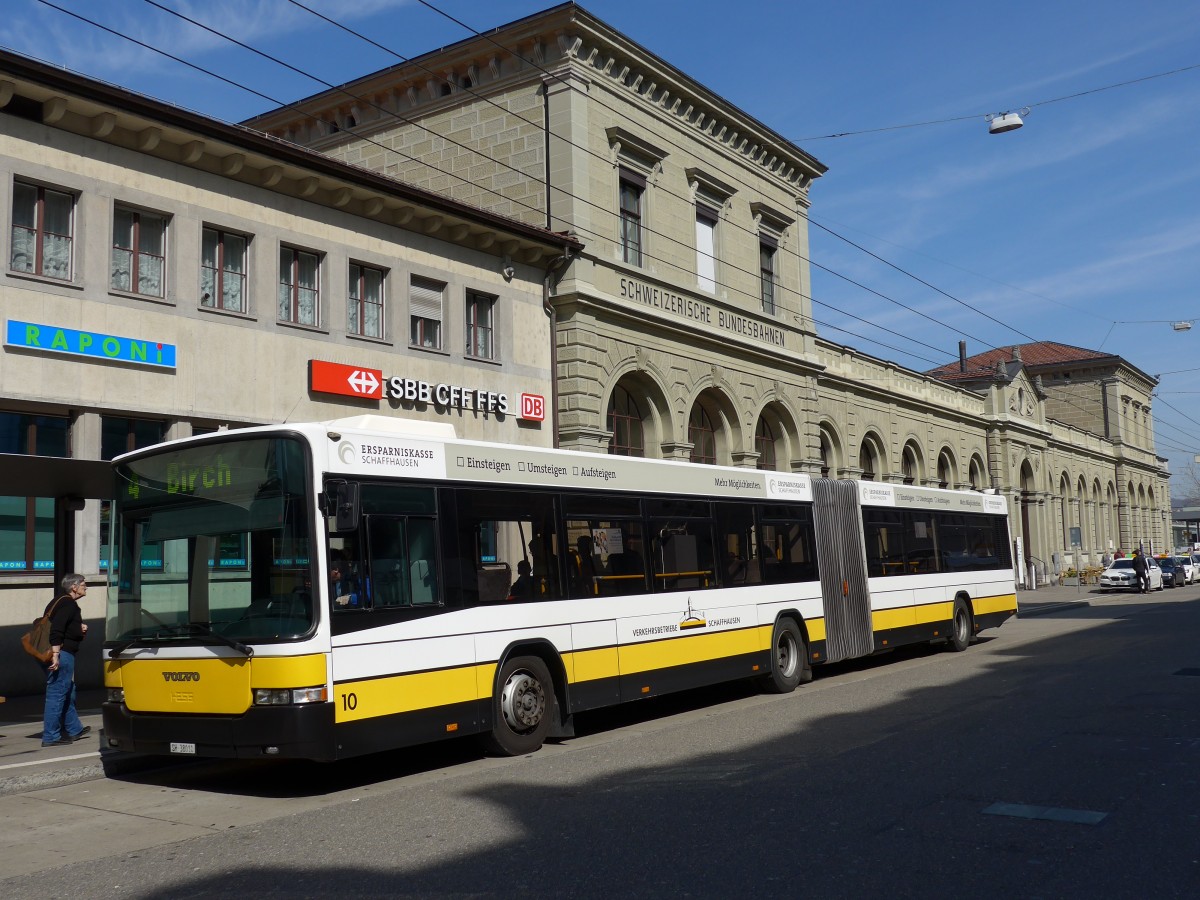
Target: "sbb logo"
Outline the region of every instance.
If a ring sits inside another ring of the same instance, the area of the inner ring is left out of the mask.
[[[545,417],[545,399],[543,396],[523,393],[520,398],[520,418],[525,420],[544,421]]]

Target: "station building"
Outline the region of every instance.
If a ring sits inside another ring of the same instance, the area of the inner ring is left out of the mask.
[[[64,572],[78,571],[96,585],[107,579],[106,527],[114,456],[161,440],[259,424],[320,420],[374,412],[454,423],[459,436],[537,446],[553,444],[551,321],[545,300],[556,270],[580,247],[577,241],[282,141],[7,53],[0,53],[0,202],[8,217],[0,292],[5,344],[0,355],[0,637],[11,652],[0,655],[0,695],[39,691],[45,680],[38,665],[19,651],[19,636],[54,596],[54,585]],[[92,630],[78,669],[81,684],[99,684],[105,591],[93,590],[83,610]]]
[[[852,478],[1001,491],[1009,500],[1013,535],[1037,581],[1138,545],[1169,547],[1169,487],[1165,460],[1155,454],[1149,403],[1155,380],[1117,357],[1050,342],[989,351],[922,374],[821,337],[812,315],[807,221],[814,181],[827,171],[813,156],[574,3],[566,3],[257,117],[245,124],[279,138],[558,231],[571,230],[587,247],[566,269],[554,295],[558,440],[563,447]]]
[[[1154,380],[1117,357],[1052,343],[996,348],[924,374],[824,338],[813,321],[807,225],[811,190],[827,169],[812,155],[571,2],[233,126],[24,58],[0,52],[0,200],[9,217],[0,294],[6,335],[0,365],[0,628],[10,647],[52,596],[55,575],[78,570],[98,584],[108,577],[104,545],[110,458],[155,441],[218,429],[380,412],[454,423],[462,437],[871,480],[999,491],[1008,499],[1014,539],[1037,581],[1067,566],[1093,564],[1107,551],[1170,542],[1168,472],[1154,450],[1150,403]],[[37,665],[13,654],[0,661],[0,694],[41,689]],[[85,614],[102,631],[103,591],[92,592]],[[99,639],[79,666],[98,681]]]

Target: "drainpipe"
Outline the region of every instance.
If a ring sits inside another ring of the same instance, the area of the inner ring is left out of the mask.
[[[551,394],[550,403],[553,446],[556,450],[560,446],[559,433],[559,409],[558,398],[559,394],[557,366],[558,357],[557,350],[557,313],[551,301],[551,282],[554,277],[564,271],[575,258],[573,251],[569,250],[562,255],[552,258],[548,263],[543,280],[543,308],[548,316],[550,324],[550,350]]]

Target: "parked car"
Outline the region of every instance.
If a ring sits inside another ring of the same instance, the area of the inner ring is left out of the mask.
[[[1101,591],[1116,590],[1138,591],[1137,577],[1134,572],[1131,558],[1115,559],[1106,570],[1100,575],[1100,587]],[[1150,590],[1163,590],[1163,573],[1156,560],[1148,557],[1147,561]]]
[[[1191,556],[1183,555],[1175,557],[1177,564],[1182,565],[1185,571],[1186,577],[1184,583],[1189,584],[1193,583],[1196,579],[1197,571],[1198,567],[1194,564]]]
[[[1162,573],[1164,587],[1174,587],[1186,585],[1187,581],[1186,573],[1180,559],[1175,557],[1164,557],[1157,560]]]

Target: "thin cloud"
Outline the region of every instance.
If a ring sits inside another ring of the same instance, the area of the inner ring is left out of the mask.
[[[93,76],[116,78],[127,84],[140,76],[165,72],[178,73],[178,64],[51,7],[28,0],[26,15],[12,16],[0,29],[0,42],[32,56]],[[231,46],[226,40],[147,4],[126,4],[117,9],[97,4],[57,0],[56,4],[117,32],[185,58],[197,58]],[[217,30],[236,22],[236,37],[243,42],[272,41],[310,29],[330,27],[311,14],[284,0],[184,0],[163,5]],[[306,0],[304,4],[335,20],[350,22],[409,4],[411,0]]]

